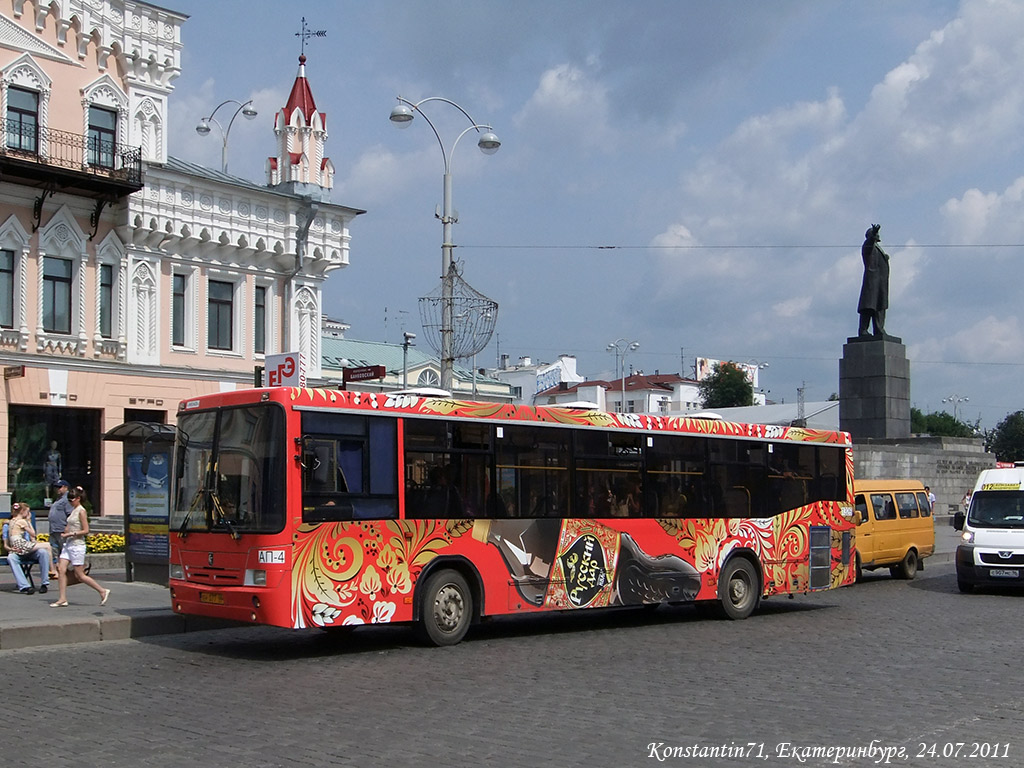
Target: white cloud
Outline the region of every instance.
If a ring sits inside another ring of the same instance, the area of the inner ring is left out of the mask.
[[[589,150],[611,151],[615,146],[614,133],[610,125],[607,89],[582,69],[568,63],[544,71],[534,92],[515,118],[516,126],[534,142],[542,142],[547,145],[581,146]]]
[[[1001,193],[982,191],[976,188],[969,189],[961,197],[948,200],[941,209],[951,241],[961,243],[1003,243],[1019,242],[1024,235],[1024,177],[1019,177]]]

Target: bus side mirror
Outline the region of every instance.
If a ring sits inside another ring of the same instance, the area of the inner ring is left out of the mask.
[[[965,512],[959,511],[954,514],[952,523],[952,527],[956,530],[960,531],[964,528],[966,516]]]

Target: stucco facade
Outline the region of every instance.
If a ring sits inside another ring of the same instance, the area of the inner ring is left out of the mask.
[[[105,431],[135,418],[173,424],[178,400],[228,388],[252,386],[253,372],[270,353],[301,351],[312,383],[320,378],[322,287],[329,274],[349,263],[349,223],[362,211],[330,202],[331,169],[324,153],[325,116],[288,103],[267,126],[268,145],[279,148],[278,167],[312,162],[319,173],[301,178],[272,176],[267,187],[167,156],[166,130],[169,98],[180,67],[182,14],[149,4],[119,0],[58,0],[48,3],[0,0],[0,108],[4,117],[0,157],[0,365],[7,373],[0,399],[0,433],[8,469],[5,490],[41,510],[52,491],[46,475],[55,471],[86,489],[98,514],[121,514],[123,501],[122,446],[101,440]],[[293,92],[312,95],[302,62]],[[303,135],[303,156],[281,138],[282,132]]]

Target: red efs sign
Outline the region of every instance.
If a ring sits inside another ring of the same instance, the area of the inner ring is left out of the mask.
[[[265,370],[267,386],[272,387],[285,386],[306,387],[306,373],[304,359],[300,353],[294,352],[275,355],[267,355],[266,360],[266,366]]]

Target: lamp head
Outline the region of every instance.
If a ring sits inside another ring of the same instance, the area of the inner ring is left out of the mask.
[[[501,141],[492,131],[488,130],[480,135],[477,144],[481,151],[485,154],[490,155],[495,153],[501,145]]]
[[[202,136],[205,136],[209,134],[211,130],[208,119],[204,118],[197,124],[195,129],[197,133]]]
[[[414,120],[414,114],[413,110],[403,103],[398,103],[392,110],[389,119],[400,127],[403,128],[407,127]]]
[[[253,107],[251,101],[242,107],[241,113],[244,117],[250,120],[256,117],[258,113]]]

